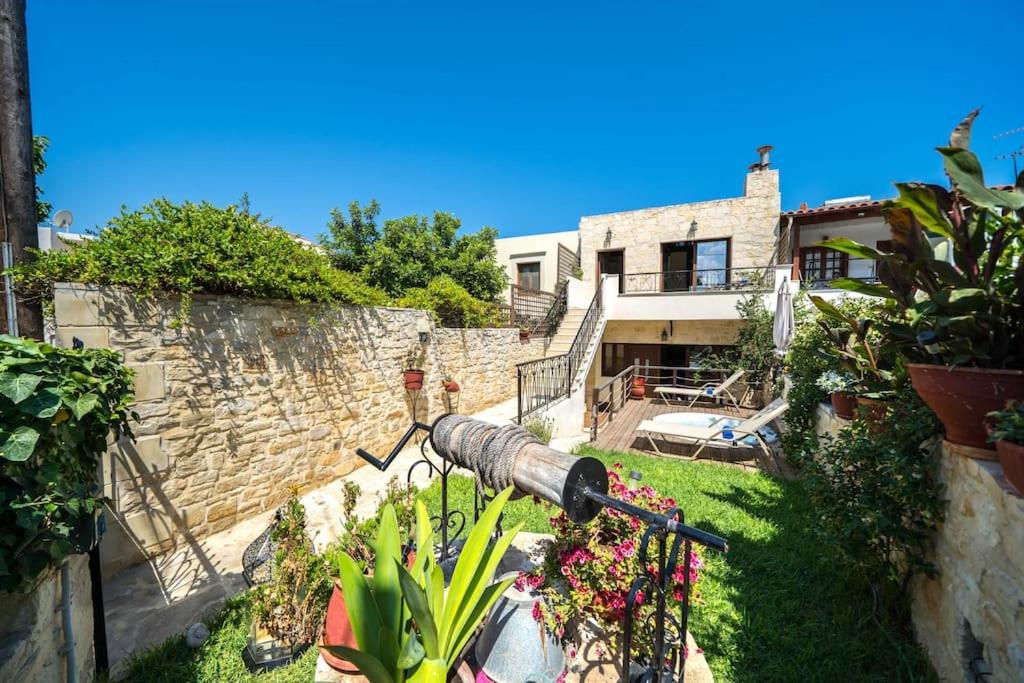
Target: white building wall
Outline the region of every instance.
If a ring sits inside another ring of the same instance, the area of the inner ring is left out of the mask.
[[[517,280],[517,264],[521,263],[540,262],[540,270],[541,290],[550,292],[554,290],[557,283],[558,261],[558,244],[562,245],[576,254],[578,246],[578,231],[574,230],[496,239],[495,243],[497,255],[497,262],[505,268],[510,283],[514,284]]]
[[[891,236],[889,228],[881,217],[866,217],[855,219],[804,226],[800,228],[800,248],[814,246],[827,239],[842,237],[848,238],[875,249],[878,242],[884,240],[889,240]],[[848,276],[856,278],[861,277],[869,277],[873,275],[872,263],[864,260],[854,259],[849,262]]]

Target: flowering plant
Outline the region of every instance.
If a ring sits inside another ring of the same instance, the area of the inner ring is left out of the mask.
[[[834,371],[830,370],[825,372],[816,380],[816,384],[819,389],[828,393],[833,393],[850,390],[856,383],[855,378],[848,374],[841,374]]]
[[[644,527],[640,520],[617,510],[606,508],[587,525],[574,524],[562,511],[550,519],[556,538],[546,554],[543,570],[520,574],[516,581],[517,589],[533,592],[543,598],[534,605],[533,617],[565,641],[568,622],[594,618],[610,636],[617,638],[622,629],[627,595],[633,582],[645,569],[657,578],[658,570],[654,560],[648,559],[646,568],[641,564],[640,547]],[[668,513],[677,506],[672,498],[660,496],[649,486],[631,490],[622,482],[621,464],[615,463],[609,471],[609,495],[660,514]],[[671,594],[667,596],[670,610],[677,609],[684,596],[685,562],[682,552],[674,572]],[[638,623],[646,623],[654,612],[654,602],[641,590],[637,595],[634,616]],[[697,583],[702,561],[695,549],[691,555],[689,574],[691,587]],[[639,642],[641,649],[651,644]],[[638,636],[644,629],[637,629]]]

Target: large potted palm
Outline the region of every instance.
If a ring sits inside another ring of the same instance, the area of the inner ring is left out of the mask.
[[[821,245],[876,262],[877,285],[846,278],[835,283],[839,287],[884,299],[881,306],[890,319],[878,326],[889,342],[896,344],[909,361],[908,370],[914,389],[942,421],[948,441],[980,449],[992,449],[986,442],[985,414],[1003,407],[1007,401],[1024,397],[1024,173],[1012,189],[987,187],[978,158],[967,148],[975,111],[953,130],[949,146],[939,148],[951,188],[915,182],[895,184],[900,196],[885,207],[884,214],[891,231],[893,253],[884,253],[845,238],[827,240]]]

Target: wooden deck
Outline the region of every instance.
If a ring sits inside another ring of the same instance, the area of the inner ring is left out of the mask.
[[[716,414],[739,418],[745,418],[755,413],[755,410],[701,402],[691,408],[678,402],[668,403],[658,398],[646,398],[642,400],[629,400],[621,411],[616,412],[610,421],[603,424],[593,445],[599,449],[643,453],[657,457],[645,437],[640,437],[634,430],[643,421],[665,413],[691,412]],[[750,469],[776,470],[775,463],[758,462],[757,458],[763,459],[763,454],[749,449],[726,449],[707,447],[701,454],[701,460],[712,460]],[[691,458],[697,448],[656,438],[657,446],[665,455]]]

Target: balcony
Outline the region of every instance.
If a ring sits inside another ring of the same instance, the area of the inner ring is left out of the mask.
[[[772,267],[738,268],[624,274],[620,293],[619,276],[607,276],[604,282],[605,312],[607,320],[677,320],[739,320],[739,315],[736,306],[744,296],[763,295],[766,307],[773,311],[775,304],[775,293],[783,281],[791,277],[791,265]]]
[[[775,278],[770,269],[755,267],[753,268],[726,268],[695,270],[669,271],[624,274],[623,279],[622,294],[674,294],[694,292],[750,291],[770,290]]]

